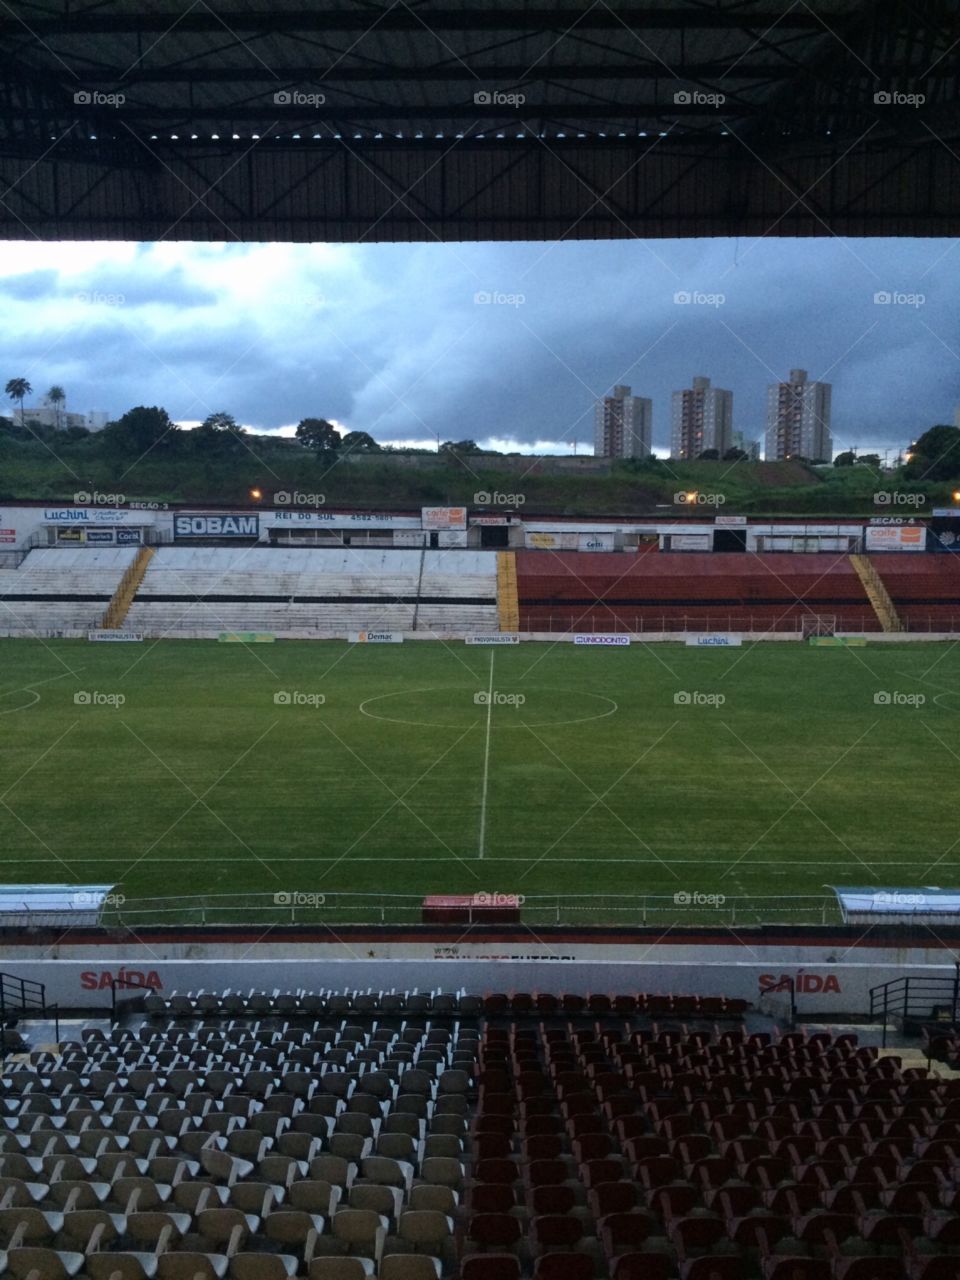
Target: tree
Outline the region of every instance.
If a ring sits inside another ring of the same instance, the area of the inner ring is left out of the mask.
[[[295,435],[297,440],[305,447],[313,449],[320,453],[338,449],[341,445],[342,441],[341,437],[331,423],[323,419],[305,418],[297,426]]]
[[[439,445],[439,453],[476,455],[482,452],[474,440],[464,440],[462,441],[445,441]]]
[[[881,459],[879,454],[873,453],[868,453],[859,456],[856,461],[857,465],[861,465],[870,467],[876,469],[881,466]]]
[[[107,448],[116,447],[125,452],[143,454],[157,448],[169,449],[176,443],[180,432],[164,408],[138,406],[126,412],[119,420],[109,424],[102,433]]]
[[[745,461],[749,460],[749,456],[747,452],[738,447],[731,447],[726,450],[723,455],[723,461]]]
[[[5,388],[6,395],[13,401],[19,401],[20,407],[20,424],[24,426],[24,401],[27,395],[32,392],[32,387],[28,380],[21,378],[13,378],[8,381]]]
[[[952,479],[960,476],[960,429],[951,426],[939,424],[934,426],[920,436],[912,448],[910,460],[905,469],[905,477],[909,479],[921,479],[934,481]]]
[[[856,463],[856,455],[851,449],[837,454],[833,461],[833,465],[838,468],[851,467]]]
[[[66,399],[66,395],[62,386],[55,384],[48,391],[46,397],[47,403],[54,408],[55,414],[55,424],[58,431],[62,428],[62,407]]]
[[[368,433],[361,431],[352,431],[342,436],[341,446],[346,452],[367,453],[382,452],[381,447]]]
[[[698,455],[700,460],[720,460],[720,453],[718,449],[714,448],[709,448],[704,450]]]
[[[196,452],[229,453],[237,451],[242,444],[242,438],[245,433],[243,427],[238,424],[233,416],[225,412],[221,411],[210,414],[200,425],[190,433],[190,444]]]

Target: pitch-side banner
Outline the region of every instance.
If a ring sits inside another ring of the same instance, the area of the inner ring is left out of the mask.
[[[464,530],[467,526],[467,507],[423,507],[422,512],[422,528],[426,530],[449,530],[453,529]]]
[[[926,543],[926,527],[917,525],[883,525],[881,526],[868,526],[865,532],[865,547],[867,551],[924,551]]]
[[[174,534],[176,539],[209,538],[257,538],[259,534],[259,514],[238,513],[234,514],[179,514],[174,517]]]
[[[472,645],[496,646],[503,645],[515,645],[519,643],[519,635],[515,633],[495,633],[465,636],[465,644]]]
[[[586,645],[608,647],[622,647],[630,645],[630,637],[626,635],[594,635],[574,635],[574,641],[575,645]]]
[[[88,632],[88,641],[93,642],[142,642],[144,637],[142,632],[114,630],[102,630]]]
[[[367,630],[349,633],[350,643],[402,643],[404,638],[402,633],[394,632]]]
[[[738,634],[720,633],[713,634],[687,634],[685,641],[686,646],[705,647],[738,647],[742,645],[742,636]]]

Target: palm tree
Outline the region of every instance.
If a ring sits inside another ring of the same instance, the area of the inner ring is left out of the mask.
[[[32,387],[28,380],[21,378],[13,378],[6,383],[5,392],[10,399],[20,403],[21,421],[20,425],[24,426],[24,400],[26,396],[32,392]]]
[[[66,398],[64,389],[59,385],[56,384],[49,389],[46,396],[47,402],[55,409],[56,429],[59,430],[62,424],[62,407]]]

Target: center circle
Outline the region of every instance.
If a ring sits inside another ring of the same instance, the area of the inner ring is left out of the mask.
[[[607,704],[607,709],[583,716],[533,721],[522,718],[528,704],[515,708],[509,707],[509,714],[516,717],[516,722],[511,724],[507,718],[508,706],[494,702],[492,709],[486,702],[486,691],[469,690],[466,686],[452,687],[435,686],[416,690],[406,690],[374,696],[363,701],[359,706],[360,713],[373,719],[415,727],[462,729],[469,726],[469,722],[452,723],[387,715],[367,709],[373,704],[399,698],[415,698],[421,695],[449,694],[455,697],[482,694],[484,700],[474,702],[469,709],[475,713],[474,722],[478,722],[492,711],[505,713],[498,716],[497,728],[521,729],[579,724],[597,720],[613,715],[619,710],[617,702],[606,696],[582,690],[576,691],[538,686],[532,686],[522,691],[529,704],[532,695],[562,694],[566,699],[590,699]]]
[[[32,689],[24,688],[0,694],[0,715],[13,714],[18,711],[30,708],[40,702],[40,694]],[[28,700],[23,702],[16,706],[4,708],[2,704],[8,698],[24,694],[28,695]]]

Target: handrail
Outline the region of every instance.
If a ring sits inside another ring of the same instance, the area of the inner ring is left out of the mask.
[[[930,1016],[917,1007],[920,1003],[928,1010],[937,1000],[949,1003],[951,1011],[951,1021],[956,1022],[960,1011],[960,962],[956,962],[953,977],[940,977],[924,975],[903,975],[872,988],[870,992],[870,1017],[883,1016],[882,1046],[886,1047],[888,1018],[897,1017],[904,1021],[911,1017]]]
[[[29,1015],[45,1017],[48,1012],[45,993],[45,984],[33,979],[26,978],[0,971],[0,1061],[4,1058],[6,1052],[5,1033],[6,1022],[9,1017]],[[59,1020],[55,1013],[57,1036],[59,1040]],[[57,1006],[53,1006],[50,1011],[55,1010]]]
[[[116,995],[118,986],[126,988],[151,991],[155,989],[146,982],[141,982],[125,976],[124,977],[112,979],[110,984],[111,992],[111,1020],[115,1019],[117,1010],[117,1000]]]

